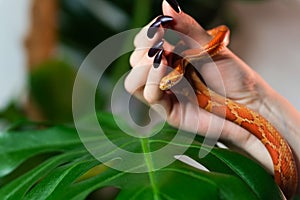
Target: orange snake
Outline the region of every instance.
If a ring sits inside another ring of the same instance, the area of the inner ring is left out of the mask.
[[[270,154],[274,167],[274,179],[288,199],[294,195],[296,191],[298,183],[298,178],[296,165],[294,159],[293,154],[287,142],[273,126],[264,117],[243,105],[235,102],[216,93],[208,88],[203,82],[193,67],[189,63],[194,60],[198,60],[207,57],[208,55],[212,57],[219,53],[229,42],[229,30],[226,26],[222,25],[206,32],[213,37],[210,42],[201,49],[191,55],[187,54],[184,58],[177,60],[174,64],[174,70],[161,79],[160,85],[160,89],[167,90],[180,81],[183,75],[189,80],[197,96],[198,105],[202,108],[212,113],[231,121],[247,130],[262,142]]]

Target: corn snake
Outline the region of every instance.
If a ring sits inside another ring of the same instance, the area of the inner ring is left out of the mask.
[[[207,31],[208,34],[212,36],[212,39],[201,49],[195,52],[187,50],[182,58],[175,61],[172,65],[174,70],[161,79],[160,86],[160,90],[168,90],[180,81],[183,76],[187,78],[192,86],[196,95],[198,106],[225,119],[235,123],[248,131],[260,140],[268,151],[272,160],[274,168],[274,177],[275,181],[288,199],[294,195],[298,186],[298,174],[296,164],[291,149],[286,141],[277,130],[269,121],[259,114],[243,105],[224,97],[209,89],[203,81],[199,74],[190,64],[192,61],[202,59],[208,56],[212,57],[216,55],[228,45],[229,41],[229,29],[223,25]]]

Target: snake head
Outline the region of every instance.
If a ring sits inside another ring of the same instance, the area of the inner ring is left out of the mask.
[[[161,79],[159,87],[162,90],[168,90],[170,89],[175,85],[182,79],[183,75],[183,74],[178,73],[174,74],[175,73],[171,73]]]

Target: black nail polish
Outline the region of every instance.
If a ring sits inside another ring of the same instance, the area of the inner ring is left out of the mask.
[[[173,9],[178,13],[180,13],[181,10],[179,5],[177,1],[175,0],[166,0]]]
[[[157,20],[159,19],[159,17],[155,20],[156,21],[152,23],[149,28],[147,32],[148,39],[149,37],[150,39],[153,38],[158,29],[158,28],[161,24],[161,21]]]
[[[158,29],[159,26],[162,25],[164,26],[165,25],[173,21],[173,18],[169,16],[159,16],[156,20],[156,21],[151,24],[147,32],[147,35],[149,39],[153,38]]]
[[[153,66],[154,68],[158,68],[161,62],[163,53],[164,51],[162,48],[156,55],[154,59]]]
[[[154,45],[153,46],[153,47],[149,49],[148,54],[149,57],[153,57],[158,51],[162,49],[162,46],[164,42],[162,39],[161,41]]]
[[[173,18],[171,16],[167,16],[166,15],[158,17],[156,21],[160,21],[162,25],[165,25],[173,21]]]

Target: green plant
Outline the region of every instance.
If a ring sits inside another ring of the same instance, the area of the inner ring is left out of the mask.
[[[273,199],[282,199],[278,188],[269,174],[255,162],[237,153],[227,150],[215,148],[206,157],[199,159],[198,155],[201,145],[202,137],[196,137],[195,141],[188,147],[185,155],[203,164],[210,172],[202,171],[177,160],[170,165],[156,171],[145,173],[131,173],[116,170],[100,162],[90,155],[81,142],[74,127],[62,126],[57,126],[40,129],[36,127],[19,126],[11,130],[0,132],[0,187],[0,199],[56,199],[82,199],[91,198],[91,194],[97,190],[109,187],[115,188],[115,199],[221,199]],[[145,139],[132,138],[121,131],[115,123],[113,117],[106,113],[98,113],[99,122],[112,143],[128,151],[145,153],[145,165],[150,169],[155,163],[146,153],[154,151],[169,143],[177,130],[167,125],[155,136]],[[94,146],[107,157],[111,152],[105,152],[105,143]],[[114,166],[115,158],[111,156],[110,166]],[[177,143],[173,147],[185,144]],[[210,148],[203,146],[207,152]],[[185,133],[189,138],[189,133]]]

